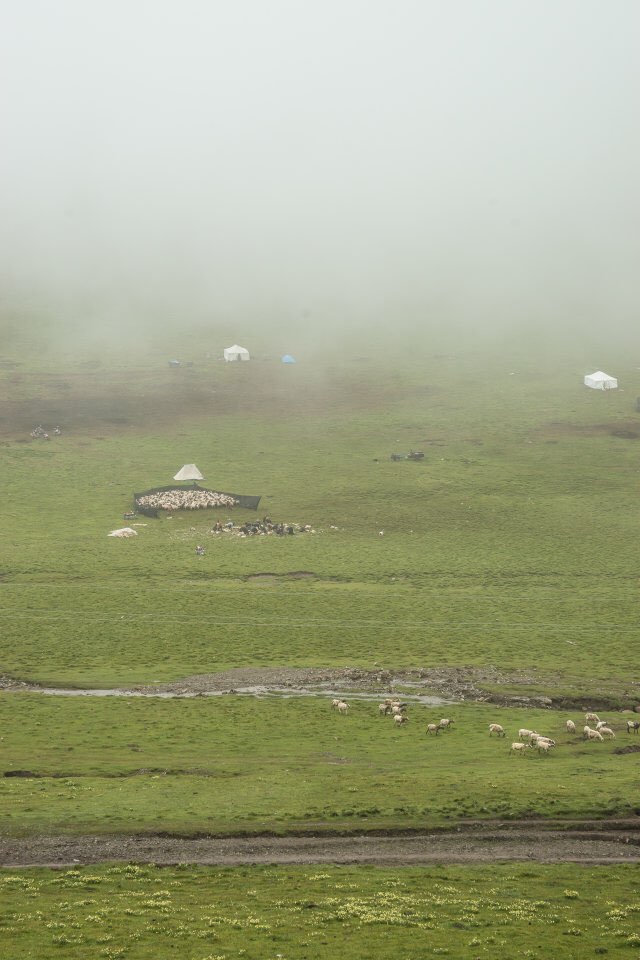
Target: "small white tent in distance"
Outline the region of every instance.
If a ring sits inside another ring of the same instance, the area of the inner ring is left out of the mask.
[[[204,480],[203,476],[195,464],[185,464],[172,479],[178,481],[193,481]]]
[[[618,387],[618,383],[617,379],[612,377],[601,371],[597,371],[592,374],[586,375],[584,378],[584,384],[593,389],[604,390],[615,389]]]
[[[250,357],[249,351],[236,344],[228,348],[225,348],[223,352],[224,360],[228,362],[239,361],[248,361]]]

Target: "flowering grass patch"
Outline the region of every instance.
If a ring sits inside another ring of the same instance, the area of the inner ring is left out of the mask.
[[[401,869],[334,867],[255,867],[248,869],[161,868],[131,864],[56,871],[38,869],[0,872],[0,943],[3,957],[12,960],[31,954],[44,958],[126,957],[135,960],[177,954],[186,960],[210,960],[243,956],[259,960],[281,956],[293,960],[378,957],[411,960],[431,956],[511,958],[572,958],[598,955],[629,957],[636,945],[640,906],[633,892],[638,869],[622,867],[535,866],[494,864],[490,867]]]

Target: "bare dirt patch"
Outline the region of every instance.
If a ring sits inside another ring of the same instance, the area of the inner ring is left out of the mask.
[[[396,691],[420,696],[425,695],[451,700],[482,698],[482,692],[475,684],[476,678],[468,672],[485,674],[494,681],[497,673],[471,668],[467,670],[454,668],[406,671],[393,671],[387,670],[371,671],[354,668],[307,668],[273,667],[269,668],[239,668],[212,674],[195,675],[172,683],[139,688],[143,691],[172,692],[179,691],[192,694],[218,692],[241,692],[249,689],[302,691],[328,695],[336,690],[348,693],[377,696]]]
[[[373,671],[356,668],[292,667],[283,666],[266,668],[238,668],[212,673],[195,675],[165,683],[137,685],[129,688],[90,689],[78,688],[48,688],[0,674],[0,690],[8,692],[30,692],[74,696],[99,696],[188,697],[226,694],[304,696],[339,696],[370,700],[398,693],[405,699],[432,705],[470,701],[493,703],[501,706],[566,710],[619,709],[619,705],[602,694],[587,697],[547,696],[531,692],[532,685],[544,688],[549,685],[529,673],[507,674],[492,666],[467,666],[394,670],[382,668]],[[518,687],[524,690],[522,694],[517,694]]]
[[[286,864],[367,864],[400,866],[436,863],[482,863],[500,861],[569,862],[593,864],[640,862],[640,821],[588,821],[579,823],[467,822],[452,830],[384,834],[376,833],[344,836],[319,833],[281,837],[261,835],[230,837],[115,836],[0,838],[0,867],[50,866],[67,867],[92,863],[120,861],[153,863],[160,865],[187,864],[217,865]]]
[[[640,438],[640,423],[637,418],[596,424],[579,424],[561,421],[552,421],[543,427],[541,433],[548,438],[556,438],[565,436],[594,437],[607,435],[623,439],[635,440]]]
[[[278,581],[282,579],[312,579],[316,577],[316,574],[310,571],[292,571],[283,573],[263,572],[248,575],[244,578],[248,581]]]

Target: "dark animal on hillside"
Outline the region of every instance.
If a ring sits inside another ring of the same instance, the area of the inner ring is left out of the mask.
[[[640,721],[635,721],[627,720],[627,733],[633,731],[636,735],[640,727]]]

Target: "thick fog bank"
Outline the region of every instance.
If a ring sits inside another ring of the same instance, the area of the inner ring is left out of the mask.
[[[640,62],[637,56],[640,8],[633,0],[450,0],[327,0],[320,2],[241,0],[116,0],[108,4],[1,0],[0,5],[0,102],[4,144],[0,159],[0,315],[4,330],[54,344],[171,338],[181,330],[208,328],[239,340],[259,330],[269,339],[321,349],[332,336],[357,342],[367,335],[500,340],[523,331],[552,339],[608,336],[635,342],[640,299],[638,262]]]

